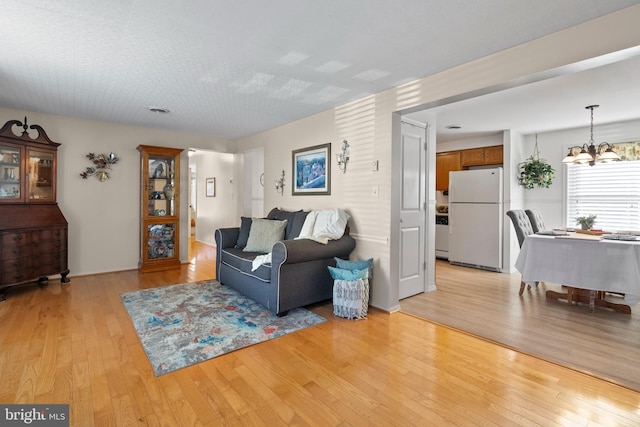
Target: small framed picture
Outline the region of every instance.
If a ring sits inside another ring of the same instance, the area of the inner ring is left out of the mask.
[[[292,191],[292,195],[330,195],[330,167],[331,143],[325,144],[292,151],[293,182]]]
[[[216,178],[212,177],[214,178],[206,178],[206,197],[215,197],[216,195]]]

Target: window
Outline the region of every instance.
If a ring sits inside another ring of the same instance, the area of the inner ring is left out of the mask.
[[[581,216],[596,215],[596,222],[594,228],[610,231],[635,230],[640,230],[640,160],[605,163],[599,163],[594,166],[569,164],[567,172],[567,227],[576,226],[576,218]]]

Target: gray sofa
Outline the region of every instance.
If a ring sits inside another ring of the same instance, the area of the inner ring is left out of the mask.
[[[302,211],[292,212],[273,209],[266,218],[288,221],[283,240],[276,242],[272,248],[272,259],[270,264],[264,264],[252,272],[252,262],[261,252],[245,252],[239,241],[246,240],[248,218],[242,218],[243,223],[241,227],[217,229],[215,233],[216,249],[216,278],[220,283],[233,288],[262,305],[279,316],[285,315],[291,309],[327,300],[332,298],[333,281],[326,266],[335,266],[334,257],[347,259],[355,247],[355,241],[347,232],[339,239],[329,241],[326,245],[309,239],[293,240],[299,235],[307,213]]]

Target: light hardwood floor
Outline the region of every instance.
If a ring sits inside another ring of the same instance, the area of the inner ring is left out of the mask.
[[[67,286],[53,281],[46,287],[31,286],[12,289],[0,307],[0,403],[70,403],[72,426],[122,426],[317,425],[321,426],[408,425],[636,425],[640,424],[639,393],[403,313],[388,314],[372,308],[367,320],[353,321],[333,317],[331,302],[310,307],[328,320],[322,324],[155,378],[120,298],[121,292],[211,278],[214,272],[212,248],[196,245],[192,263],[174,271],[142,274],[132,271],[73,278]]]
[[[536,290],[525,291],[522,296],[518,295],[521,274],[501,274],[464,267],[454,266],[445,261],[436,261],[436,277],[437,291],[419,295],[401,301],[401,307],[403,311],[504,344],[514,349],[574,368],[640,391],[640,370],[637,365],[640,355],[640,304],[632,307],[631,315],[599,307],[591,313],[586,304],[576,304],[569,306],[565,300],[548,300],[545,295],[545,290],[563,291],[559,284],[543,283]],[[607,299],[621,303],[622,298],[608,294]]]

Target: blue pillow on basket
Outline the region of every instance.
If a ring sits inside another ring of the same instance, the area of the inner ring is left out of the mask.
[[[357,261],[352,261],[344,260],[339,258],[335,258],[337,268],[349,270],[354,270],[371,269],[373,262],[373,258],[365,260]]]
[[[354,270],[338,268],[328,266],[329,271],[331,276],[334,280],[338,280],[355,281],[359,279],[363,280],[368,278],[369,274],[368,269]]]

